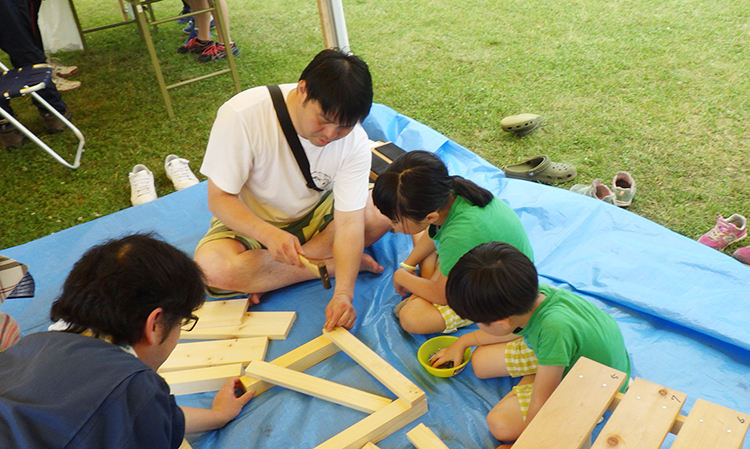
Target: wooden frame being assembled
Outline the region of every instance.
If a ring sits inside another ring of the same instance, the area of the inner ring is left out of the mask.
[[[319,445],[314,449],[359,449],[369,443],[377,443],[428,411],[425,393],[367,346],[342,327],[330,332],[323,331],[323,335],[268,363],[252,361],[245,370],[246,375],[239,378],[246,389],[256,389],[256,396],[277,385],[359,410],[371,412],[370,415]],[[344,352],[380,382],[398,398],[393,400],[300,373],[340,351]]]

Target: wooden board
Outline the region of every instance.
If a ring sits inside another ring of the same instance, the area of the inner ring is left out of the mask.
[[[267,337],[272,340],[286,339],[289,332],[296,318],[296,312],[292,311],[283,311],[279,312],[246,312],[243,320],[240,325],[216,327],[201,327],[201,320],[191,332],[182,331],[181,335],[181,340],[195,340],[240,338],[261,337]]]
[[[407,378],[378,355],[371,349],[346,330],[339,327],[330,332],[324,330],[323,334],[380,382],[397,396],[412,406],[417,403],[425,400],[425,393]]]
[[[181,395],[217,391],[225,384],[228,379],[241,375],[242,368],[242,364],[233,364],[231,365],[223,365],[212,367],[178,371],[173,371],[160,374],[165,380],[170,387],[171,393],[175,395]]]
[[[268,342],[268,337],[254,337],[237,339],[215,340],[200,342],[182,343],[178,344],[168,358],[159,369],[159,373],[203,367],[240,363],[245,366],[253,360],[264,360]]]
[[[376,443],[410,423],[427,412],[427,402],[423,401],[412,406],[400,399],[398,399],[382,409],[366,417],[325,442],[315,447],[315,449],[358,449],[368,442]]]
[[[637,377],[630,385],[627,392],[621,401],[594,443],[591,449],[611,449],[615,447],[619,449],[656,449],[660,448],[685,402],[686,394],[675,390],[670,389]]]
[[[626,374],[622,372],[582,357],[569,372],[512,447],[516,449],[537,449],[546,448],[567,449],[577,449],[588,442],[589,436],[595,425],[627,378]]]
[[[305,394],[367,413],[373,413],[391,403],[391,399],[366,392],[333,382],[261,361],[252,361],[244,371],[247,375]]]
[[[248,308],[248,298],[211,301],[206,301],[203,306],[193,313],[200,319],[193,330],[223,326],[239,326],[243,321]]]
[[[750,423],[750,416],[722,406],[698,398],[695,403],[673,443],[670,449],[705,449],[709,448],[724,449],[741,449]]]
[[[421,423],[406,434],[410,442],[418,449],[449,449],[434,432],[422,423]]]
[[[361,449],[366,443],[376,443],[425,413],[428,409],[425,393],[342,327],[330,332],[324,331],[323,335],[271,362],[274,366],[286,366],[295,371],[301,371],[336,353],[339,349],[350,355],[359,364],[399,397],[362,420],[346,429],[320,445],[315,449]],[[255,388],[257,394],[270,388],[271,384],[262,380],[243,375],[240,379],[245,388]],[[258,364],[261,370],[269,367]],[[264,374],[252,368],[253,373]],[[401,399],[402,395],[410,400]]]
[[[305,344],[273,360],[269,363],[278,366],[293,369],[301,372],[313,366],[340,351],[341,350],[326,337],[322,335]],[[240,378],[244,388],[248,390],[252,388],[256,391],[255,396],[261,394],[275,385],[247,375]]]

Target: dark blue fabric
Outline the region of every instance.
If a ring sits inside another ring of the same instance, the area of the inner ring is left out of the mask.
[[[41,332],[24,337],[15,345],[0,355],[0,448],[46,449],[55,448],[78,449],[137,449],[142,448],[169,449],[178,448],[184,435],[184,417],[162,378],[134,356],[111,344],[94,338],[62,332]]]

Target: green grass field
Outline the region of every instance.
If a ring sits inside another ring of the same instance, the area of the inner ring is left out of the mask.
[[[560,188],[602,177],[608,185],[618,169],[631,172],[639,190],[629,210],[695,240],[714,225],[717,214],[750,214],[750,57],[750,3],[709,0],[536,1],[531,3],[445,0],[352,0],[344,2],[351,49],[369,63],[375,81],[375,101],[424,123],[500,167],[540,154],[577,166],[578,178]],[[177,119],[168,120],[144,43],[133,25],[87,34],[88,51],[55,54],[65,63],[80,66],[80,72],[71,78],[83,81],[83,88],[63,94],[88,142],[81,167],[74,172],[61,166],[33,145],[0,153],[0,209],[2,213],[0,248],[11,247],[131,206],[127,173],[139,162],[155,172],[157,192],[162,196],[174,191],[163,170],[163,159],[172,152],[188,159],[197,174],[215,112],[234,92],[227,76],[172,90]],[[243,52],[237,60],[242,87],[295,81],[306,64],[323,46],[316,1],[230,0],[231,36]],[[156,38],[168,84],[206,68],[175,51],[185,37],[176,23],[161,24]],[[75,0],[84,28],[112,23],[120,17],[116,1]],[[501,118],[528,111],[544,117],[545,127],[520,139],[500,130]],[[19,118],[37,132],[43,125],[30,101],[23,99],[12,102]],[[69,156],[75,142],[70,134],[51,137],[51,142]],[[156,3],[157,15],[174,15],[182,5],[177,1]]]

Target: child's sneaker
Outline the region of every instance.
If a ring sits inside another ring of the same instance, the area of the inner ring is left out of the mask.
[[[194,38],[190,39],[177,49],[177,52],[181,54],[189,54],[187,53],[201,54],[207,49],[213,46],[214,44],[213,40],[205,41],[201,41],[196,37],[192,37]]]
[[[746,246],[738,249],[733,253],[733,257],[743,263],[747,265],[750,265],[750,246]]]
[[[746,218],[739,214],[732,214],[728,219],[724,219],[720,214],[715,226],[709,231],[700,237],[697,241],[717,250],[722,250],[730,244],[745,238],[747,234],[746,223]]]
[[[129,174],[129,178],[131,187],[131,203],[135,206],[149,202],[158,198],[155,190],[153,173],[148,168],[142,164],[138,164],[133,167],[133,171]]]
[[[181,190],[200,183],[189,167],[189,161],[183,158],[180,158],[173,154],[169,154],[165,160],[165,169],[167,176],[173,183],[176,190]]]
[[[577,184],[571,187],[571,191],[598,199],[611,204],[614,204],[615,199],[615,195],[607,186],[603,184],[601,178],[598,178],[593,180],[590,185],[581,184]]]
[[[621,207],[626,207],[630,205],[636,191],[636,184],[629,172],[619,171],[612,180],[612,190],[615,195],[614,205]]]
[[[198,56],[197,61],[203,63],[215,61],[225,59],[227,56],[226,49],[224,44],[217,43],[207,48],[206,48],[200,56]],[[240,56],[240,51],[233,41],[231,45],[232,52],[234,56]]]

